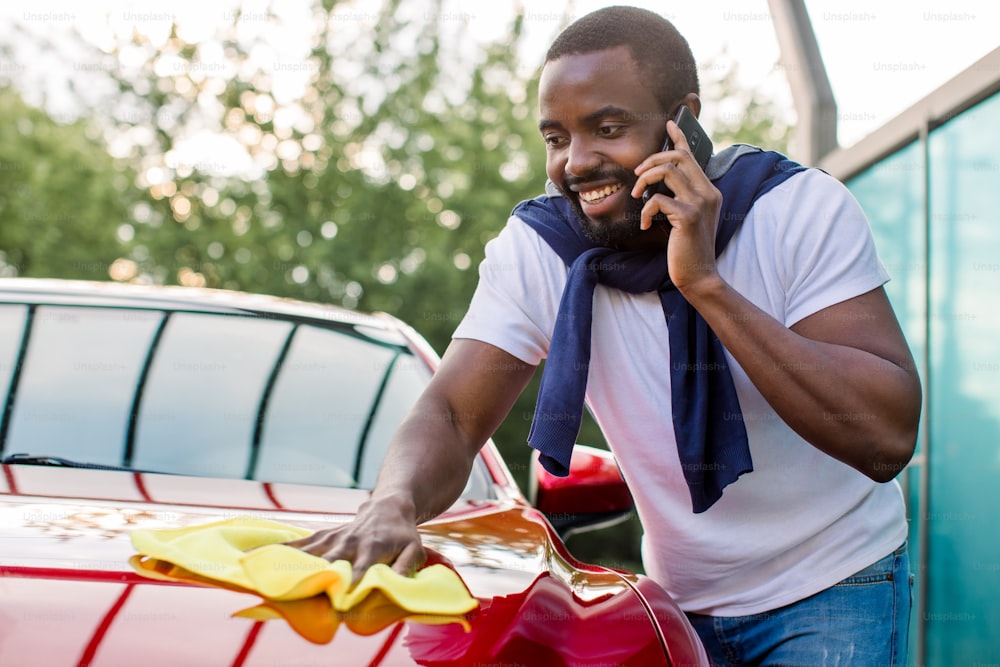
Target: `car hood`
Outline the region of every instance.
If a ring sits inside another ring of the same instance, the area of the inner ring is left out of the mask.
[[[135,529],[179,527],[247,515],[318,529],[348,520],[367,496],[365,491],[138,473],[5,465],[0,480],[0,642],[0,665],[272,665],[299,664],[348,665],[597,664],[646,665],[667,664],[668,644],[676,662],[696,662],[698,647],[674,604],[645,578],[578,563],[568,555],[541,514],[520,500],[461,501],[439,519],[421,526],[423,544],[452,564],[480,606],[461,618],[338,614],[323,606],[325,598],[276,605],[254,595],[213,586],[154,581],[136,573],[127,561],[135,554],[128,535]]]

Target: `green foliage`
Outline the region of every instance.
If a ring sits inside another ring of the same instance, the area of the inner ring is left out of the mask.
[[[56,122],[43,112],[26,104],[13,89],[0,89],[0,274],[8,276],[56,276],[72,278],[108,280],[109,266],[123,250],[115,230],[130,217],[128,202],[141,194],[131,189],[128,172],[110,158],[103,143],[81,122],[65,125]]]
[[[157,118],[152,141],[133,146],[133,158],[151,197],[148,206],[139,209],[131,255],[137,275],[151,280],[243,289],[394,313],[412,324],[442,351],[474,288],[485,242],[501,229],[514,203],[541,192],[544,152],[536,136],[528,94],[509,52],[520,39],[520,21],[515,19],[504,42],[480,47],[468,39],[455,44],[455,18],[434,7],[386,1],[374,26],[315,8],[307,58],[296,64],[311,76],[297,99],[278,101],[275,69],[254,60],[253,50],[267,41],[259,35],[249,44],[237,13],[230,27],[216,36],[237,77],[207,76],[198,61],[201,46],[174,39],[153,48],[138,32],[120,36],[113,55],[142,48],[148,57],[134,69],[110,69],[129,113],[117,113],[110,134],[118,138]],[[257,178],[229,174],[220,159],[183,164],[182,143],[187,126],[214,125],[265,169]],[[222,107],[208,119],[198,101],[212,96]],[[169,59],[187,64],[163,76],[161,63]]]

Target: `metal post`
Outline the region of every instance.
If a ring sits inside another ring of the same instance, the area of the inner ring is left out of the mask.
[[[932,366],[933,306],[931,276],[931,263],[933,259],[931,252],[932,218],[931,203],[930,122],[926,117],[919,130],[923,176],[924,254],[924,351],[922,360],[924,373],[922,416],[921,457],[922,461],[919,491],[919,511],[918,516],[919,551],[922,562],[918,563],[917,578],[919,582],[917,598],[915,602],[917,620],[914,664],[920,667],[926,665],[927,636],[926,618],[929,596],[929,569],[931,542],[929,536],[931,456],[931,407],[930,403],[933,378]]]
[[[816,165],[826,155],[837,148],[837,114],[836,103],[812,26],[803,0],[768,0],[773,22],[781,52],[781,61],[790,86],[798,118],[794,132],[792,158],[808,166]]]

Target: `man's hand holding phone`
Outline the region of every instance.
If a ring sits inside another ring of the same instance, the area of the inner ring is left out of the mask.
[[[708,161],[712,154],[713,148],[712,142],[705,131],[698,122],[696,117],[687,106],[682,105],[675,114],[673,121],[679,127],[685,138],[688,150],[703,171],[706,169]],[[672,197],[674,193],[660,180],[645,188],[642,197],[644,203],[657,193]],[[674,142],[669,133],[667,133],[662,147],[659,152],[663,153],[672,150],[674,146]]]
[[[713,145],[708,135],[698,122],[696,117],[687,106],[682,105],[675,114],[673,121],[683,134],[685,146],[682,148],[692,155],[703,172],[706,168],[713,151]],[[659,194],[672,198],[674,194],[662,179],[655,180],[645,187],[642,193],[642,200],[645,205],[654,195]],[[665,139],[659,153],[665,153],[674,149],[675,143],[668,130],[665,135]],[[655,221],[665,223],[665,219]]]
[[[704,166],[712,150],[711,143],[699,124],[692,133],[690,122],[695,117],[683,106],[677,117],[666,124],[668,149],[649,156],[634,169],[638,179],[631,194],[638,199],[648,188],[652,190],[642,209],[640,228],[647,231],[655,227],[663,229],[669,234],[670,241],[667,247],[668,268],[671,281],[681,291],[705,278],[716,275],[714,246],[716,229],[721,208],[721,194],[704,173]],[[683,120],[696,144],[693,151],[688,138],[677,120]]]

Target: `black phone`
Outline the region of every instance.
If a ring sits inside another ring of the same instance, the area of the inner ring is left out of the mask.
[[[674,119],[687,140],[691,153],[703,171],[706,169],[707,163],[713,152],[713,145],[707,133],[702,127],[695,116],[687,106],[681,106],[676,114]],[[673,193],[661,181],[646,188],[642,194],[643,203],[647,202],[654,194],[660,193],[672,197]],[[661,152],[673,149],[673,143],[668,134],[660,151]]]

